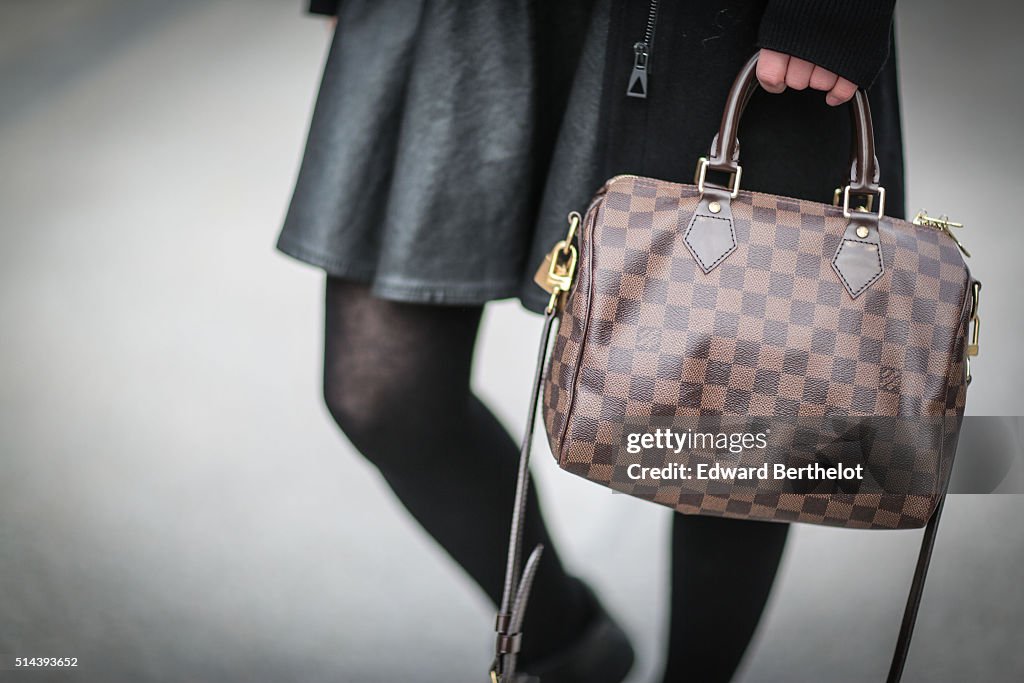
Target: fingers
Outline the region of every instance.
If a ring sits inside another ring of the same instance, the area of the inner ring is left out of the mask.
[[[846,79],[830,71],[805,60],[772,50],[763,47],[759,54],[756,75],[762,87],[770,93],[782,93],[787,87],[797,90],[812,89],[826,92],[826,103],[831,106],[837,106],[850,100],[857,91],[857,85]]]
[[[837,106],[850,100],[857,90],[857,86],[847,79],[840,77],[836,74],[816,65],[809,79],[809,84],[814,90],[826,91],[826,103],[832,106]]]
[[[795,57],[791,57],[788,64],[788,68],[785,78],[786,86],[796,90],[803,90],[808,87],[812,73],[816,66],[805,60]]]
[[[842,77],[838,77],[835,86],[830,90],[826,96],[826,103],[831,106],[837,106],[848,101],[853,97],[857,90],[857,85]]]
[[[759,54],[756,72],[758,80],[763,88],[770,93],[782,93],[786,87],[788,65],[790,60],[790,56],[782,53],[767,49],[761,49]]]
[[[838,78],[836,74],[819,66],[815,66],[810,78],[809,85],[812,89],[828,92],[835,86]]]

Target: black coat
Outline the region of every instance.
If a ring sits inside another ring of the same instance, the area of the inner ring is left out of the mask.
[[[601,129],[606,132],[606,174],[631,173],[691,183],[697,159],[706,154],[720,121],[726,96],[736,74],[759,46],[798,56],[869,88],[882,184],[887,189],[887,214],[902,217],[904,213],[903,161],[895,52],[892,34],[893,2],[805,0],[687,2],[667,0],[658,3],[656,29],[649,61],[648,98],[624,97],[634,58],[633,44],[643,38],[649,14],[648,0],[613,0],[606,68]],[[760,91],[753,97],[740,125],[742,186],[747,189],[826,202],[830,202],[835,188],[848,182],[851,126],[847,106],[828,107],[821,91],[786,92],[777,96]]]

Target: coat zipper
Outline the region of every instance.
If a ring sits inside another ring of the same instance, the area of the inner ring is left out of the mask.
[[[626,93],[628,97],[648,98],[648,77],[650,54],[653,49],[653,44],[657,19],[659,0],[650,0],[649,4],[647,22],[643,39],[634,44],[634,57],[633,66]]]

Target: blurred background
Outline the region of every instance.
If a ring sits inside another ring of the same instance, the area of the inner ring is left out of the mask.
[[[299,0],[82,0],[47,3],[5,0],[0,3],[0,681],[476,681],[489,663],[493,610],[480,593],[407,517],[372,470],[337,432],[320,401],[322,275],[273,251],[295,174],[329,36],[325,20],[305,17]],[[922,207],[963,220],[972,269],[985,283],[981,312],[985,323],[968,412],[985,416],[1024,415],[1020,262],[1024,233],[1017,225],[1024,153],[1021,12],[1009,3],[900,0],[898,17],[910,211]],[[739,676],[742,681],[875,681],[884,678],[916,557],[919,532],[857,532],[800,526],[794,530],[769,610]],[[904,681],[1024,681],[1023,495],[951,495],[944,518]],[[630,682],[656,681],[665,635],[669,512],[560,473],[542,445],[535,463],[540,488],[567,561],[601,590],[636,640],[640,659]],[[515,433],[521,428],[539,320],[511,301],[488,307],[475,376],[476,386]],[[961,461],[1014,437],[1014,421],[994,420],[964,436]],[[15,657],[78,657],[76,670],[14,672]]]

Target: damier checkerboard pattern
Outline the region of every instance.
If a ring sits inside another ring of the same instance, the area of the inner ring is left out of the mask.
[[[681,239],[700,198],[695,186],[622,175],[607,182],[587,215],[580,236],[580,264],[546,373],[543,412],[553,454],[563,468],[597,482],[690,513],[868,528],[913,528],[926,524],[948,479],[966,396],[964,356],[971,277],[954,242],[937,230],[886,217],[879,226],[885,274],[856,300],[848,295],[830,263],[846,226],[840,210],[824,204],[743,191],[730,203],[738,247],[720,266],[705,275]],[[924,477],[930,482],[925,493],[887,494],[795,494],[738,487],[728,492],[710,491],[699,482],[633,484],[614,474],[623,454],[621,423],[659,417],[731,415],[788,418],[840,415],[919,417],[945,416],[942,445],[888,458],[881,444],[877,459],[895,478]]]

